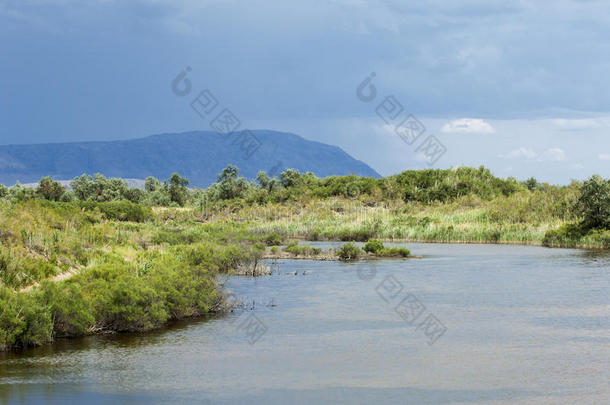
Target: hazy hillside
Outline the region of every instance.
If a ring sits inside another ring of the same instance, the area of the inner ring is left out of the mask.
[[[108,177],[117,177],[143,179],[150,175],[164,180],[175,171],[188,178],[193,186],[206,186],[215,181],[218,173],[229,163],[238,166],[242,175],[252,179],[260,169],[277,174],[286,168],[295,168],[302,172],[310,171],[320,176],[354,174],[362,176],[379,176],[374,170],[364,163],[353,158],[338,147],[306,140],[295,134],[264,130],[251,131],[258,141],[259,149],[247,148],[248,142],[256,142],[251,138],[242,143],[246,138],[237,139],[236,134],[231,137],[207,131],[155,135],[138,139],[103,142],[86,142],[0,146],[0,182],[9,185],[19,181],[23,183],[34,182],[47,175],[57,179],[70,179],[83,173],[101,173]]]

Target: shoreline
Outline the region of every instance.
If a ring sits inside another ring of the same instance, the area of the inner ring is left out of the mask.
[[[486,245],[504,245],[529,246],[551,248],[594,250],[610,250],[610,248],[601,245],[581,243],[569,244],[556,243],[546,244],[541,241],[531,241],[509,240],[505,241],[485,240],[455,240],[407,238],[395,239],[377,237],[377,239],[385,243],[418,243],[441,244]],[[291,235],[290,238],[296,240],[306,242],[321,242],[344,243],[352,242],[353,243],[363,243],[366,241],[327,239],[322,239],[314,240],[304,237]]]
[[[398,255],[390,255],[386,256],[369,253],[364,253],[354,260],[340,260],[333,252],[326,251],[319,254],[297,255],[289,252],[281,251],[274,253],[266,250],[260,259],[271,260],[299,260],[328,261],[354,263],[362,261],[423,259],[423,256],[411,255],[405,257]],[[223,316],[231,312],[231,308],[225,306],[224,299],[215,303],[208,313],[194,314],[178,318],[171,318],[151,329],[140,331],[94,330],[89,331],[81,335],[57,337],[59,339],[66,339],[79,338],[85,336],[123,334],[145,334],[162,329],[175,322],[186,320],[196,320]],[[551,247],[540,244],[490,241],[486,242],[478,241],[451,241],[429,240],[412,240],[380,239],[385,242],[396,243],[412,243],[465,244],[532,246],[554,248],[566,248],[558,246]],[[263,263],[258,262],[257,269],[252,273],[247,264],[240,269],[236,268],[229,272],[230,276],[247,277],[258,277],[272,274],[268,266],[258,266]],[[8,353],[18,351],[25,348],[22,346],[15,346],[1,349],[0,353]],[[302,238],[295,238],[303,241],[314,242],[322,242],[347,243],[347,241],[335,240],[313,241]],[[21,293],[30,293],[36,290],[36,286],[30,286]],[[44,345],[53,344],[55,339],[43,344]],[[570,248],[586,250],[586,248],[576,247],[568,247]],[[72,277],[79,273],[69,272]],[[593,250],[604,250],[603,249],[591,249]],[[57,282],[65,280],[62,278]],[[221,287],[218,291],[222,291]]]
[[[327,261],[350,262],[355,262],[363,260],[399,260],[420,259],[424,256],[410,255],[405,257],[400,255],[391,255],[387,256],[370,254],[364,254],[353,260],[341,260],[336,256],[325,252],[321,254],[303,255],[297,255],[287,252],[282,252],[274,253],[266,252],[261,259],[283,260],[287,259],[302,260]]]

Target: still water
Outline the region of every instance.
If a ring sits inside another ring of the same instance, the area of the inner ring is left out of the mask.
[[[69,340],[0,357],[0,402],[12,404],[117,403],[290,404],[342,403],[365,404],[379,403],[440,404],[473,403],[513,404],[564,403],[610,404],[610,253],[514,246],[476,245],[407,244],[413,253],[424,257],[405,261],[387,260],[355,264],[288,260],[273,264],[275,275],[257,278],[233,277],[225,284],[247,304],[247,310],[219,318],[182,322],[152,334],[100,336]]]

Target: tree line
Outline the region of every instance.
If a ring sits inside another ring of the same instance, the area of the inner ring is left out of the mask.
[[[121,178],[107,178],[101,174],[89,175],[84,174],[71,180],[69,189],[49,177],[42,178],[35,189],[17,184],[11,187],[0,185],[0,199],[15,201],[34,199],[68,202],[98,202],[125,201],[146,206],[200,206],[204,204],[224,204],[240,201],[245,204],[259,204],[287,202],[306,199],[324,199],[332,197],[351,198],[371,201],[402,200],[408,203],[432,204],[449,203],[465,196],[471,196],[487,200],[522,192],[558,194],[562,210],[569,210],[582,218],[581,226],[585,229],[610,229],[610,181],[596,175],[583,182],[574,182],[567,186],[555,186],[539,182],[533,178],[520,182],[513,178],[497,178],[486,168],[461,167],[454,169],[409,170],[395,175],[382,178],[363,177],[352,175],[320,178],[310,172],[302,173],[294,169],[287,169],[274,178],[262,171],[251,181],[240,175],[237,167],[228,164],[217,176],[217,181],[205,189],[189,187],[189,180],[174,172],[165,182],[152,177],[145,178],[143,188],[131,187]],[[578,201],[569,201],[569,191],[577,191]]]

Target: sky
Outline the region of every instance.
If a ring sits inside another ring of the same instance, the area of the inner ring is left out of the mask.
[[[280,130],[299,134],[305,138],[337,145],[386,176],[408,169],[485,165],[498,176],[531,177],[561,185],[598,173],[610,178],[610,2],[591,0],[521,1],[469,0],[384,1],[344,0],[236,1],[228,0],[0,0],[0,144],[129,139],[160,133],[211,129],[189,106],[193,96],[206,89],[239,119],[242,128]],[[397,127],[409,116],[425,131],[411,143],[397,134]],[[184,71],[193,91],[184,97],[172,91],[172,82]],[[429,138],[439,143],[445,152],[431,159],[421,147]],[[366,99],[371,89],[375,90],[374,100]]]

